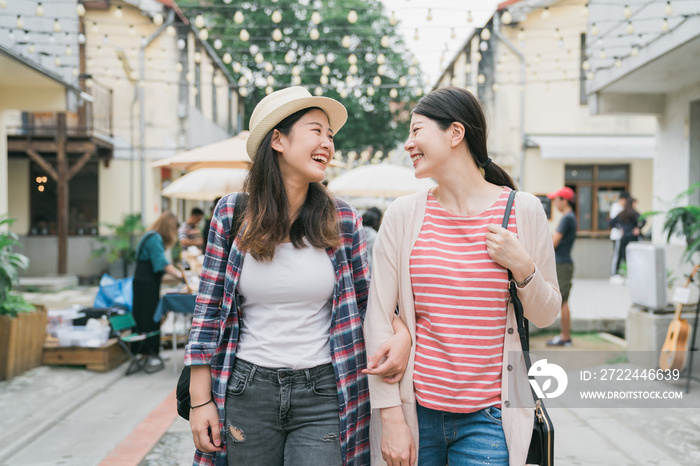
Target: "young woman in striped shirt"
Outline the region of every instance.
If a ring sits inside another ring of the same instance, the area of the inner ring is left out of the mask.
[[[370,376],[371,406],[382,414],[373,416],[374,432],[382,436],[372,437],[373,464],[406,465],[436,466],[484,464],[524,466],[532,430],[533,410],[522,407],[530,389],[524,368],[508,360],[509,351],[520,355],[521,349],[513,309],[509,302],[508,269],[512,272],[527,318],[539,326],[549,325],[557,316],[561,300],[557,284],[551,235],[540,200],[529,194],[517,192],[507,229],[501,226],[509,193],[516,187],[508,174],[488,158],[486,123],[480,104],[472,94],[460,88],[440,88],[423,97],[413,110],[410,133],[404,148],[410,153],[417,178],[433,177],[439,185],[429,191],[398,199],[388,208],[374,246],[374,268],[364,332],[369,353],[393,335],[391,323],[396,303],[415,341],[407,371],[398,386],[385,383],[379,376]]]

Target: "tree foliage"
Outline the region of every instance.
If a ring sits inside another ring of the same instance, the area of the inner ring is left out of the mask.
[[[301,82],[313,95],[320,86],[323,95],[340,101],[348,108],[349,121],[335,139],[336,149],[361,151],[368,148],[388,152],[407,136],[408,128],[408,111],[416,89],[421,85],[409,52],[387,17],[380,0],[262,0],[238,3],[219,0],[203,0],[195,3],[177,2],[192,20],[199,14],[203,15],[211,44],[221,41],[218,52],[222,59],[227,52],[232,58],[233,74],[245,96],[246,126],[254,106],[266,95],[266,87],[276,90],[295,84],[295,72]],[[357,11],[358,21],[353,24],[348,21],[349,10]],[[281,21],[274,23],[271,17],[276,10],[281,13]],[[233,19],[238,10],[244,15],[240,24]],[[278,42],[272,37],[277,28],[283,37]],[[349,58],[352,53],[356,58],[354,74]],[[240,38],[243,28],[250,37],[246,42]],[[321,15],[320,23],[314,24],[314,11]],[[329,82],[322,84],[325,66]],[[314,28],[320,36],[315,40],[311,38]],[[385,60],[383,65],[377,62],[380,53]],[[382,84],[373,83],[378,75]]]

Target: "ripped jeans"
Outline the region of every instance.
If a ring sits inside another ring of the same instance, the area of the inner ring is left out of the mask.
[[[339,406],[335,376],[332,364],[327,364],[304,370],[278,369],[267,369],[236,358],[233,372],[228,382],[226,398],[226,428],[227,460],[229,466],[296,466],[329,466],[342,465],[339,431]]]

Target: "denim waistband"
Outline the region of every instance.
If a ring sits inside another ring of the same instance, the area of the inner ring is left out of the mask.
[[[290,369],[286,368],[278,369],[272,369],[258,366],[247,361],[237,358],[234,363],[234,371],[238,371],[247,375],[250,374],[250,379],[260,378],[275,381],[280,383],[299,382],[307,383],[325,376],[334,375],[334,369],[332,363],[325,364],[306,369]]]

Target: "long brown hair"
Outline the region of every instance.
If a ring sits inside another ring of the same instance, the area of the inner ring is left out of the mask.
[[[289,135],[294,124],[315,107],[300,110],[284,119],[270,131],[262,141],[244,184],[243,190],[249,194],[244,221],[246,227],[240,239],[241,249],[251,254],[256,260],[271,261],[274,256],[276,246],[289,237],[295,248],[305,247],[304,239],[312,246],[319,248],[337,247],[340,243],[337,215],[334,200],[324,186],[318,182],[310,183],[307,195],[298,215],[292,224],[289,219],[288,200],[278,160],[279,154],[271,146],[273,132],[276,129],[285,136]]]
[[[487,140],[487,127],[485,115],[479,102],[471,93],[464,89],[456,87],[443,87],[433,91],[421,98],[412,111],[413,113],[422,115],[436,122],[441,129],[445,130],[454,122],[460,122],[465,128],[464,142],[466,142],[468,149],[478,167],[483,168],[486,181],[501,186],[506,186],[516,190],[515,184],[507,172],[493,162],[485,165],[488,159]]]
[[[149,227],[149,230],[153,230],[160,234],[163,240],[166,249],[171,247],[176,243],[177,239],[178,222],[176,217],[172,212],[166,211]]]

